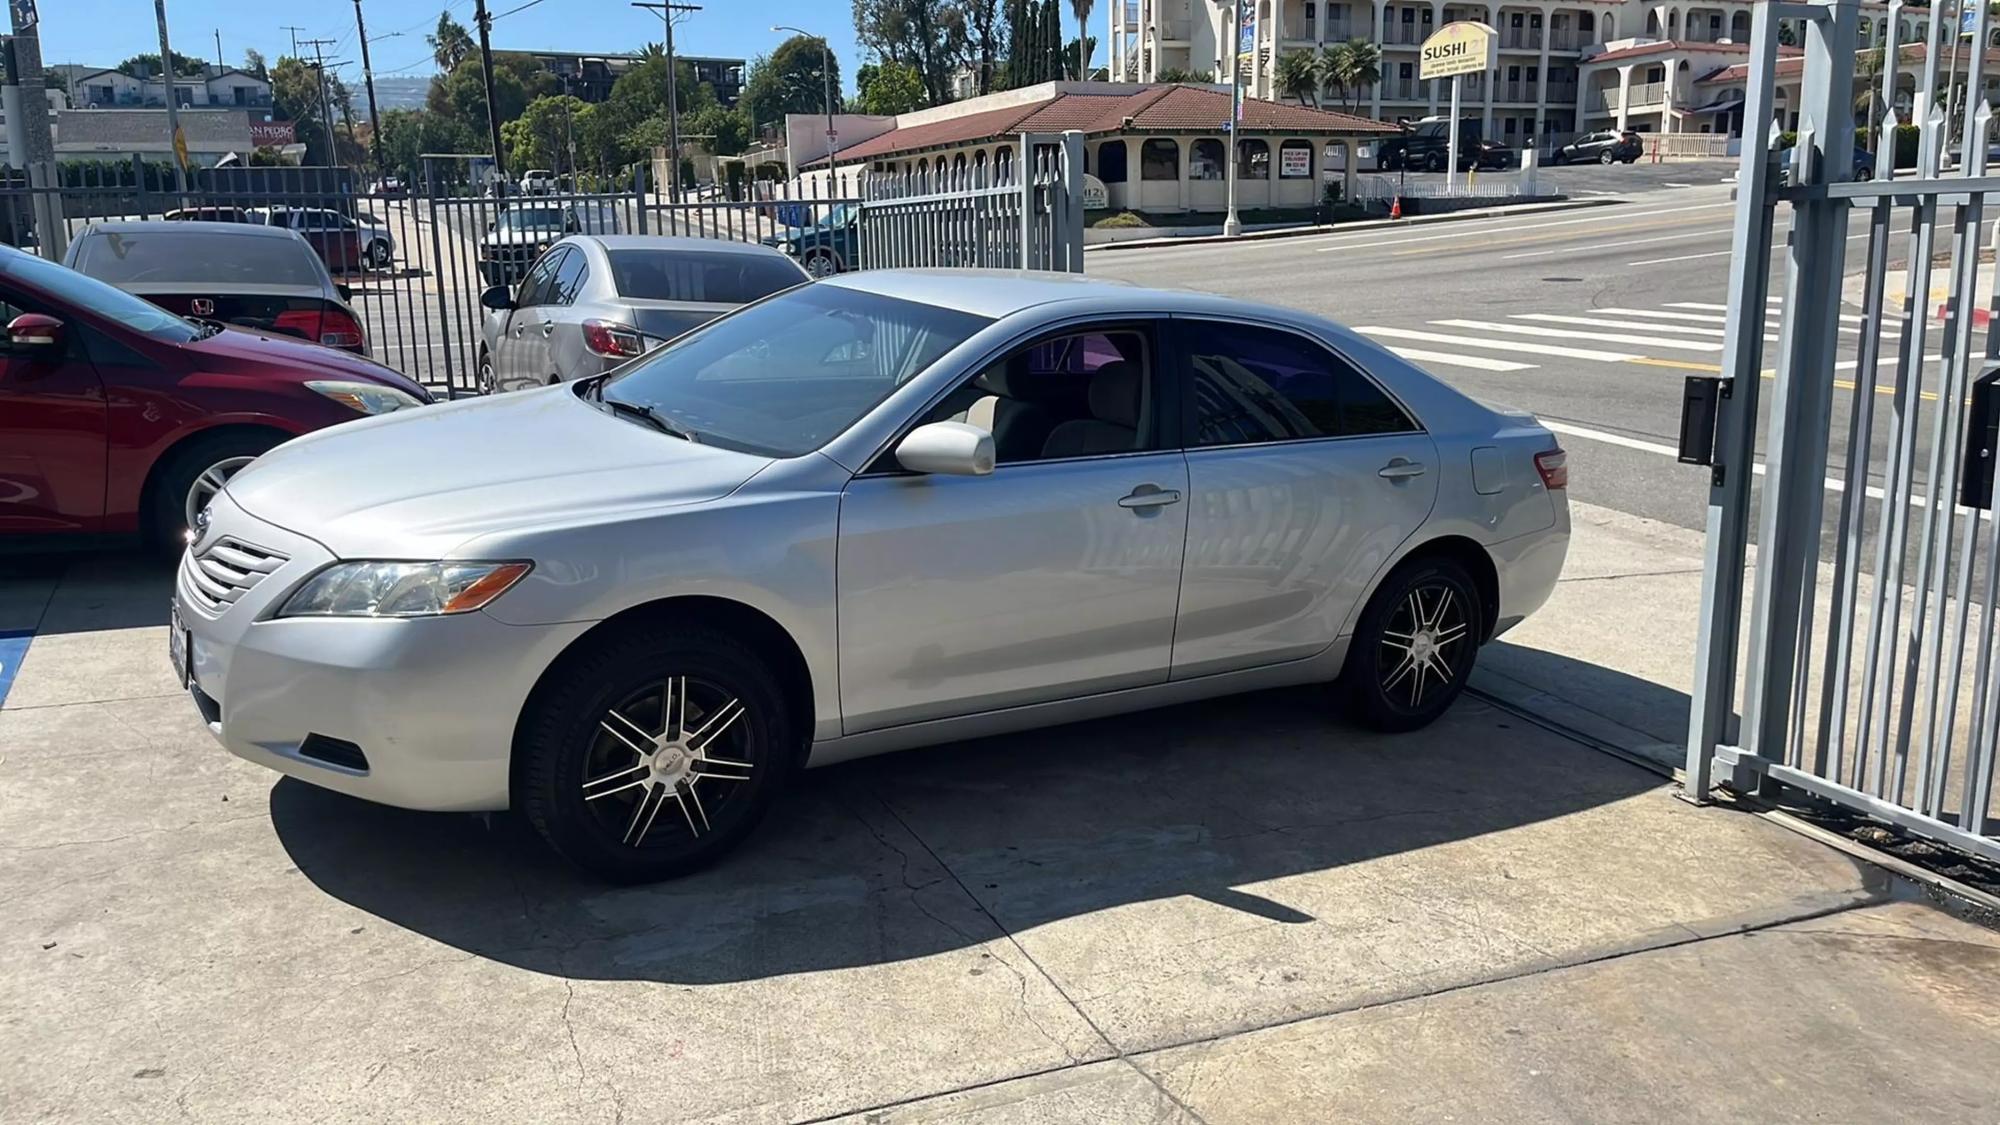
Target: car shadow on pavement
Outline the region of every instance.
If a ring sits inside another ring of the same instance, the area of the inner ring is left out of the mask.
[[[1461,841],[1602,806],[1659,787],[1662,779],[1468,697],[1425,732],[1386,736],[1348,725],[1317,689],[1286,689],[865,760],[807,773],[747,844],[704,873],[651,886],[623,888],[594,883],[557,860],[519,816],[420,814],[368,804],[286,778],[270,791],[270,815],[280,842],[301,872],[332,897],[452,947],[508,964],[573,978],[719,983],[925,957],[1123,904],[1188,896],[1284,924],[1316,921],[1300,902],[1285,906],[1258,893],[1255,885]]]
[[[0,629],[15,629],[39,635],[50,635],[166,625],[174,581],[175,563],[135,548],[126,551],[65,554],[35,554],[0,556]]]

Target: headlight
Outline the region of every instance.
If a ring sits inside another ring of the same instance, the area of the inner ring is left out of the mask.
[[[334,381],[312,380],[304,384],[311,390],[363,414],[371,415],[388,413],[407,407],[421,405],[421,401],[396,388],[382,384],[356,381]]]
[[[533,566],[526,562],[411,562],[361,561],[332,564],[314,575],[284,603],[277,617],[317,616],[403,618],[465,613],[482,608],[523,578]]]

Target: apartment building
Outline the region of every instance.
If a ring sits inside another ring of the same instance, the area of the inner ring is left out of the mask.
[[[1730,86],[1701,80],[1746,61],[1753,0],[1530,0],[1523,2],[1435,0],[1242,0],[1244,26],[1243,76],[1250,95],[1277,99],[1277,59],[1297,51],[1315,52],[1356,37],[1380,47],[1380,82],[1363,91],[1322,91],[1322,104],[1385,120],[1430,114],[1449,104],[1449,83],[1418,80],[1418,46],[1441,26],[1460,19],[1487,22],[1499,32],[1495,69],[1460,80],[1462,113],[1481,120],[1487,136],[1510,143],[1614,127],[1657,132],[1733,132],[1740,129],[1740,81],[1729,106]],[[1235,0],[1114,0],[1107,14],[1112,78],[1148,82],[1175,70],[1209,75],[1226,82],[1234,36]],[[1862,43],[1885,43],[1890,32],[1886,3],[1863,2]],[[1924,42],[1930,23],[1929,10],[1904,7],[1895,31],[1897,43]]]
[[[175,106],[186,108],[202,107],[269,108],[272,104],[271,86],[267,80],[234,68],[207,66],[201,74],[173,76],[171,84],[161,75],[138,77],[113,69],[67,66],[56,69],[63,80],[70,105],[79,109],[122,109],[163,108],[167,103],[169,84]]]

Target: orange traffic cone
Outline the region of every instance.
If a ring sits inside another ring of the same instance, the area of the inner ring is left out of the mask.
[[[1402,210],[1400,200],[1400,195],[1392,198],[1392,206],[1388,217],[1394,220],[1402,218]]]

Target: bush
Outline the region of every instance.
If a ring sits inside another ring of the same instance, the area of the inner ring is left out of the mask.
[[[1099,229],[1122,229],[1143,228],[1151,226],[1144,218],[1134,212],[1127,210],[1109,214],[1090,223],[1091,227]]]

